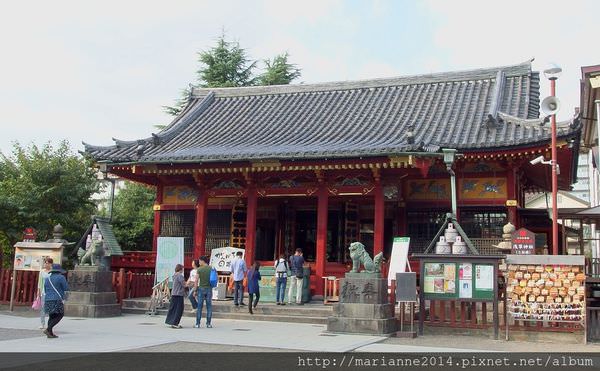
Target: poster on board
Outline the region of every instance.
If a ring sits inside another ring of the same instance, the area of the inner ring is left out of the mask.
[[[472,279],[462,279],[460,280],[459,281],[459,298],[472,298]]]
[[[388,286],[391,285],[391,280],[396,277],[396,273],[402,273],[406,272],[406,268],[408,264],[408,255],[409,249],[410,237],[394,237],[393,242],[389,268],[388,275]]]
[[[221,248],[214,248],[211,250],[210,265],[218,271],[221,272],[230,272],[231,263],[234,259],[237,252],[242,252],[242,260],[244,257],[245,250],[243,249],[231,247],[225,247]]]
[[[475,289],[478,290],[493,291],[494,275],[493,277],[494,271],[494,267],[490,265],[477,265],[476,268],[475,285]]]
[[[165,278],[169,277],[169,282],[171,282],[175,269],[176,264],[184,264],[184,237],[158,237],[157,246],[155,277],[155,283],[162,282]]]

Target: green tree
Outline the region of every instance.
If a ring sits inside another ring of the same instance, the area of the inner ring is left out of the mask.
[[[200,86],[205,88],[250,86],[254,84],[256,80],[253,76],[253,71],[256,67],[257,61],[253,61],[248,58],[245,49],[241,48],[238,42],[231,42],[226,40],[224,33],[217,41],[217,45],[207,51],[203,51],[199,53],[199,60],[204,66],[197,71]]]
[[[264,62],[266,67],[264,72],[258,79],[260,85],[285,85],[290,83],[301,75],[300,71],[295,64],[290,64],[288,61],[289,54],[286,52],[275,57],[271,60],[265,60]]]
[[[126,182],[124,187],[115,196],[113,210],[113,218],[112,223],[116,238],[123,250],[133,251],[140,250],[152,250],[153,224],[153,206],[155,198],[155,188],[136,183],[130,182]]]
[[[12,264],[12,245],[22,238],[22,231],[27,227],[34,227],[38,233],[38,240],[50,239],[53,226],[59,223],[64,227],[65,234],[64,238],[70,241],[78,241],[88,225],[91,217],[96,211],[96,206],[90,197],[101,188],[95,172],[90,166],[90,162],[72,151],[67,141],[61,141],[56,148],[49,143],[41,147],[32,144],[28,147],[23,147],[18,142],[14,144],[12,155],[8,156],[0,152],[0,242],[3,254],[2,259],[5,265]]]
[[[277,56],[270,60],[264,60],[265,66],[263,74],[256,76],[254,72],[258,62],[248,57],[246,50],[241,47],[238,42],[228,41],[224,33],[217,39],[216,45],[208,50],[198,53],[201,67],[197,72],[197,85],[204,88],[234,87],[260,85],[288,84],[300,76],[300,70],[295,65],[288,62],[289,55],[287,52]],[[177,116],[189,102],[191,89],[183,89],[180,98],[176,100],[174,106],[163,106],[163,111],[170,115]],[[166,126],[156,125],[160,130]]]

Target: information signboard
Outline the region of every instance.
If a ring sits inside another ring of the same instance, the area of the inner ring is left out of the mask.
[[[155,283],[162,282],[165,278],[169,277],[170,284],[177,264],[184,264],[184,237],[158,237],[157,242],[156,268],[155,269]]]
[[[394,237],[393,242],[389,268],[388,275],[388,286],[391,285],[391,280],[396,277],[396,273],[401,273],[406,272],[406,268],[408,265],[408,255],[409,249],[410,237]]]
[[[15,245],[14,270],[38,271],[42,269],[44,260],[49,257],[52,258],[55,263],[61,263],[62,259],[63,243],[37,242],[25,242],[19,242]]]
[[[451,299],[486,299],[493,300],[494,296],[494,266],[490,264],[464,263],[457,262],[433,262],[424,264],[424,285],[423,290],[426,299],[438,299],[442,298]]]
[[[234,259],[237,252],[242,252],[243,255],[246,251],[243,249],[231,247],[224,247],[222,248],[214,248],[211,250],[210,265],[218,271],[221,272],[230,272],[231,263]],[[242,259],[245,257],[242,255]]]
[[[534,233],[530,231],[525,228],[521,228],[512,233],[511,239],[512,245],[511,253],[514,255],[534,255],[535,243],[536,238]]]

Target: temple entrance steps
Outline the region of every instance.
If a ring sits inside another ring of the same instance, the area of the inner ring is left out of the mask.
[[[213,318],[224,319],[250,320],[280,322],[310,323],[313,324],[327,324],[327,318],[333,315],[333,307],[330,305],[325,305],[321,302],[315,302],[307,303],[301,306],[292,304],[292,305],[279,306],[271,302],[259,303],[253,314],[249,314],[247,305],[236,308],[233,304],[232,300],[219,301],[213,300]],[[122,313],[143,314],[147,313],[149,307],[150,297],[144,298],[123,299],[122,309]],[[195,317],[195,312],[192,312],[192,308],[186,297],[184,317]],[[168,307],[158,310],[158,315],[166,315]],[[243,301],[248,304],[247,296]],[[207,310],[204,309],[203,318]]]

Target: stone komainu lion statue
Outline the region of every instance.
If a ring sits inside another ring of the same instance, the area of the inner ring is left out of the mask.
[[[366,251],[365,247],[362,243],[358,242],[354,242],[350,244],[349,250],[353,265],[351,272],[359,272],[360,267],[361,263],[364,267],[364,271],[368,273],[375,273],[380,272],[381,265],[383,258],[383,253],[378,254],[372,259]]]
[[[105,254],[105,250],[102,241],[97,241],[93,241],[88,250],[83,250],[81,247],[78,252],[79,262],[80,265],[88,265],[95,266],[100,264],[102,258]]]

